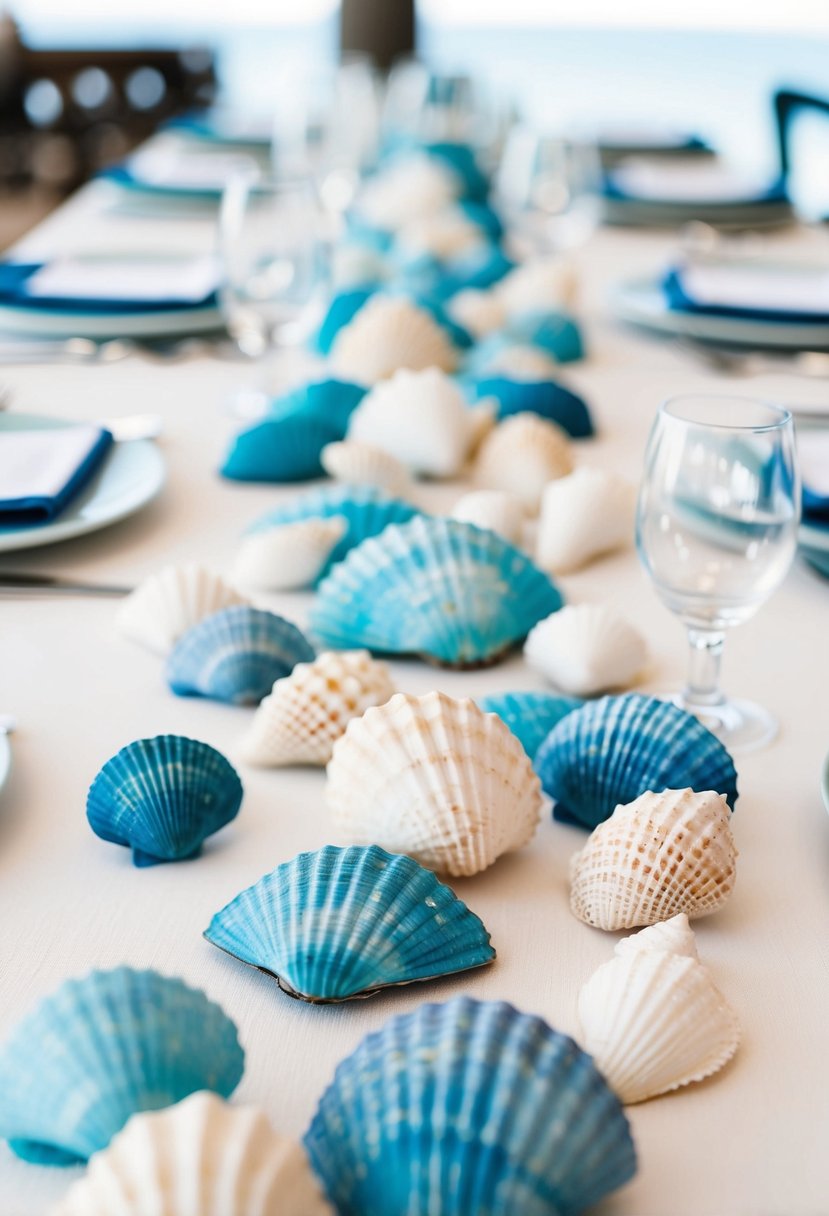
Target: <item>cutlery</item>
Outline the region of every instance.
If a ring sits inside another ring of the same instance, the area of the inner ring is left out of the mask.
[[[115,363],[133,355],[164,363],[182,360],[209,352],[219,354],[227,343],[220,348],[212,339],[191,337],[173,340],[143,341],[127,338],[114,338],[97,342],[89,338],[73,337],[66,339],[0,341],[0,365],[65,363],[76,364]]]
[[[113,597],[127,596],[133,589],[128,586],[98,583],[58,576],[20,572],[0,572],[0,596],[23,598],[30,596],[69,595],[83,595]]]
[[[714,370],[737,376],[750,376],[766,374],[789,374],[811,379],[829,378],[829,351],[799,351],[790,355],[753,351],[741,351],[726,347],[713,347],[686,337],[672,340],[672,347]]]

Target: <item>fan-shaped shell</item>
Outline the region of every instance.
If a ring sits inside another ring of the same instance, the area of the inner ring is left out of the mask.
[[[448,666],[468,667],[496,661],[539,620],[562,605],[560,592],[523,554],[495,534],[455,520],[420,518],[393,528],[359,546],[321,583],[311,615],[311,629],[324,644],[333,648],[366,648],[378,652],[418,654]]]
[[[538,1019],[496,1002],[478,1003],[462,997],[442,1005],[424,1005],[368,1036],[340,1066],[321,1100],[304,1142],[312,1163],[340,1216],[400,1216],[401,1212],[447,1216],[575,1216],[632,1177],[637,1164],[628,1125],[617,1100],[590,1059],[571,1040]]]
[[[118,623],[122,633],[159,654],[166,654],[178,638],[189,628],[204,618],[230,606],[247,602],[243,596],[210,571],[194,562],[179,566],[169,566],[145,579],[124,601],[119,610]]]
[[[632,543],[635,496],[633,487],[617,476],[598,469],[582,466],[566,476],[550,483],[543,491],[537,540],[537,561],[545,568],[557,573],[565,573],[578,569],[596,557],[623,547]]]
[[[511,416],[497,426],[485,439],[478,453],[474,468],[474,480],[482,488],[506,491],[515,494],[521,501],[528,512],[536,512],[544,488],[550,480],[567,475],[572,470],[573,464],[567,436],[560,427],[532,413],[520,413]]]
[[[456,366],[457,354],[448,336],[427,310],[402,297],[377,295],[371,297],[351,321],[339,331],[331,349],[331,363],[338,373],[372,386],[400,369],[422,370],[433,367],[449,372]]]
[[[389,452],[373,444],[349,440],[329,444],[323,451],[321,459],[325,472],[338,481],[375,487],[394,495],[405,495],[411,491],[411,482],[405,465]]]
[[[540,309],[527,311],[508,317],[504,332],[509,340],[529,344],[548,353],[558,364],[579,360],[584,357],[585,351],[581,330],[573,317],[563,312]]]
[[[325,1203],[301,1145],[275,1133],[263,1112],[253,1107],[232,1107],[213,1094],[203,1090],[164,1110],[133,1115],[107,1148],[91,1159],[86,1174],[72,1185],[62,1201],[51,1212],[51,1216],[330,1216],[332,1209]]]
[[[536,766],[546,793],[555,801],[554,813],[556,818],[592,829],[611,815],[617,805],[629,803],[646,791],[672,789],[716,790],[725,795],[731,808],[737,799],[737,773],[725,746],[694,717],[673,704],[632,692],[621,696],[608,696],[589,703],[568,716],[553,729],[537,753]]]
[[[328,564],[335,547],[343,540],[348,529],[348,521],[342,516],[337,515],[324,518],[311,518],[274,526],[243,538],[233,566],[233,580],[241,585],[269,591],[302,589],[312,586]]]
[[[458,197],[460,185],[456,175],[445,165],[422,153],[414,152],[386,164],[364,187],[357,202],[357,210],[364,220],[382,229],[396,230],[406,224],[441,211]]]
[[[201,992],[155,972],[121,968],[111,971],[94,971],[83,978],[69,980],[24,1018],[0,1050],[0,1135],[22,1159],[41,1164],[66,1165],[84,1161],[107,1145],[135,1112],[159,1109],[177,1102],[198,1090],[210,1089],[227,1098],[240,1082],[245,1062],[234,1023]]]
[[[470,492],[462,496],[454,505],[451,517],[494,532],[511,544],[519,546],[522,538],[524,522],[524,511],[522,503],[518,497],[503,491],[480,490]]]
[[[573,307],[577,289],[577,278],[572,264],[560,258],[530,260],[518,266],[500,282],[496,290],[500,302],[508,314],[517,315],[531,311]]]
[[[737,852],[731,831],[726,799],[715,791],[667,790],[660,793],[646,792],[629,804],[617,807],[612,816],[594,830],[584,848],[571,859],[571,909],[581,921],[606,930],[628,929],[667,920],[683,911],[691,920],[713,913],[728,899],[735,882]]]
[[[455,294],[446,306],[451,318],[463,327],[478,340],[486,337],[500,328],[504,321],[505,315],[504,308],[494,291],[471,288],[467,288]]]
[[[352,720],[334,747],[327,774],[326,802],[336,829],[348,841],[361,844],[377,843],[391,852],[405,853],[438,872],[468,876],[489,867],[503,853],[521,848],[534,834],[542,808],[539,783],[522,746],[497,715],[484,713],[470,700],[456,700],[435,691],[420,698],[396,694],[383,706],[369,709],[361,718]]]
[[[541,744],[554,726],[568,713],[582,705],[581,699],[544,692],[518,692],[489,695],[478,700],[479,707],[486,712],[496,713],[519,740],[530,758],[533,759]]]
[[[244,794],[237,773],[221,753],[204,743],[174,734],[134,741],[120,750],[99,771],[88,791],[86,813],[93,832],[104,840],[132,848],[134,865],[143,866],[195,857],[205,839],[236,818]]]
[[[532,345],[499,341],[484,352],[480,364],[482,374],[490,376],[499,376],[522,382],[528,381],[532,382],[547,381],[556,376],[558,372],[558,362],[542,349]]]
[[[468,384],[472,398],[496,401],[499,422],[514,416],[535,415],[552,423],[572,438],[587,438],[594,433],[592,418],[584,400],[559,382],[546,376],[526,379],[501,372],[488,372]]]
[[[205,933],[206,939],[236,958],[275,977],[280,987],[290,995],[317,1004],[371,995],[381,989],[463,971],[490,963],[495,957],[488,932],[477,916],[429,871],[407,856],[393,855],[376,846],[341,848],[328,846],[316,852],[302,854],[262,878],[215,915]]]
[[[302,764],[325,765],[330,759],[334,742],[343,734],[350,719],[361,716],[369,706],[384,704],[395,692],[388,666],[371,658],[366,650],[321,653],[312,663],[297,665],[290,676],[276,682],[270,695],[263,700],[239,749],[240,758],[254,765],[275,766]]]
[[[647,657],[645,642],[637,630],[607,605],[586,604],[566,607],[538,623],[528,635],[524,648],[527,663],[563,692],[579,696],[587,696],[627,685],[641,672]]]

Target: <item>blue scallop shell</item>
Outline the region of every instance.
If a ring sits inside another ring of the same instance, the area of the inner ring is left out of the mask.
[[[270,692],[275,681],[290,674],[297,663],[311,661],[316,657],[314,649],[299,629],[281,616],[245,605],[236,605],[209,616],[187,630],[174,646],[166,665],[166,677],[172,692],[182,696],[201,696],[228,703],[244,705],[257,704]]]
[[[493,396],[498,402],[498,421],[518,413],[531,412],[557,424],[574,438],[586,438],[594,435],[594,427],[588,406],[582,398],[554,380],[516,380],[504,375],[482,375],[465,383],[465,388],[468,396],[474,401]]]
[[[204,840],[236,818],[244,794],[238,775],[222,754],[207,744],[178,735],[164,735],[132,742],[107,761],[94,779],[88,793],[86,811],[91,828],[101,839],[133,849],[133,864],[144,866],[196,857]]]
[[[328,355],[340,330],[351,321],[376,290],[372,284],[341,291],[335,294],[330,302],[325,316],[316,335],[315,344],[316,348],[321,354]]]
[[[553,311],[532,310],[509,318],[504,332],[512,342],[537,346],[548,353],[560,363],[582,360],[586,354],[582,334],[576,321],[566,313]]]
[[[555,725],[567,714],[580,707],[584,702],[577,698],[540,691],[491,694],[478,699],[478,704],[483,711],[496,713],[519,740],[530,758],[534,758],[541,744]]]
[[[438,141],[424,144],[423,150],[429,155],[441,161],[455,173],[461,183],[462,199],[485,203],[489,190],[489,182],[487,176],[479,167],[474,149],[468,144],[451,141]]]
[[[535,623],[560,608],[564,600],[553,582],[520,551],[494,533],[454,519],[419,517],[404,525],[388,527],[380,536],[361,543],[320,585],[311,616],[311,630],[326,646],[337,649],[365,648],[382,653],[416,654],[448,666],[468,667],[494,662],[528,633]]]
[[[627,1121],[618,1100],[590,1059],[570,1038],[550,1028],[542,1019],[519,1012],[507,1004],[458,998],[442,1005],[427,1005],[393,1019],[367,1038],[339,1065],[303,1140],[312,1164],[339,1216],[566,1216],[575,1216],[630,1179],[636,1171],[636,1155]]]
[[[445,261],[428,254],[421,254],[402,265],[397,282],[412,292],[420,304],[432,311],[436,302],[443,303],[460,291],[469,288],[486,289],[504,277],[514,266],[497,244],[487,242]],[[449,330],[455,344],[462,348],[469,345],[465,329],[458,335],[460,327],[443,313],[435,318]]]
[[[693,716],[669,702],[637,693],[607,697],[587,703],[567,716],[552,730],[536,755],[535,765],[545,792],[555,801],[554,814],[558,819],[592,829],[609,817],[617,806],[628,804],[645,792],[689,788],[699,791],[714,790],[724,795],[733,810],[737,795],[737,775],[731,755],[719,740]]]
[[[391,854],[376,846],[339,848],[330,845],[318,851],[305,853],[280,866],[239,895],[214,916],[204,936],[227,953],[275,977],[280,987],[290,995],[316,1004],[370,995],[381,989],[471,969],[491,962],[496,955],[484,925],[434,874],[408,857]]]
[[[121,969],[95,972],[66,982],[23,1019],[0,1050],[0,1135],[20,1158],[37,1164],[68,1165],[86,1161],[92,1154],[105,1148],[134,1112],[161,1109],[205,1088],[228,1098],[241,1080],[245,1061],[235,1025],[204,993],[156,972]]]
[[[488,203],[476,202],[472,200],[461,200],[457,205],[467,219],[474,223],[486,233],[490,240],[496,243],[500,241],[504,234],[504,226],[499,215]]]

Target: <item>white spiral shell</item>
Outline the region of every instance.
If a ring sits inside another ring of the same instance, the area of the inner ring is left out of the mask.
[[[345,534],[348,520],[341,516],[330,517],[299,520],[276,526],[251,534],[243,539],[233,565],[232,578],[240,585],[269,591],[302,589],[312,586],[325,566],[332,551]]]
[[[567,573],[582,567],[594,558],[631,544],[634,532],[635,489],[621,478],[599,469],[582,466],[565,477],[550,483],[542,493],[536,557],[542,567],[555,573]]]

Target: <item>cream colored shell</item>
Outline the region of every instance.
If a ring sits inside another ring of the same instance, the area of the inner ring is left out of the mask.
[[[332,551],[345,534],[348,524],[343,515],[324,518],[310,518],[279,525],[251,534],[243,539],[232,569],[233,581],[242,586],[272,591],[301,589],[312,586],[326,564]]]
[[[527,511],[533,513],[537,510],[543,489],[551,480],[568,475],[573,466],[570,444],[564,430],[533,413],[518,413],[499,423],[483,442],[474,465],[474,480],[482,488],[506,491],[517,496]]]
[[[502,327],[506,319],[505,310],[501,302],[493,292],[479,289],[469,288],[456,294],[445,306],[452,320],[459,324],[478,340],[485,337]]]
[[[532,311],[546,311],[572,308],[575,303],[577,288],[577,278],[572,264],[561,258],[540,258],[525,262],[511,271],[496,285],[495,292],[506,312],[513,316]]]
[[[276,1134],[263,1113],[254,1108],[230,1106],[215,1094],[202,1091],[162,1111],[134,1115],[106,1149],[91,1158],[85,1175],[73,1184],[50,1216],[332,1216],[300,1144]]]
[[[349,843],[377,844],[392,852],[408,853],[428,868],[458,876],[469,876],[487,868],[503,853],[520,848],[530,840],[538,825],[542,803],[539,781],[521,744],[497,715],[485,713],[470,700],[457,700],[436,691],[420,697],[397,694],[387,703],[350,722],[343,737],[336,742],[328,769],[326,800],[336,832]]]
[[[357,201],[357,210],[366,221],[380,228],[394,230],[440,211],[450,205],[458,196],[460,185],[457,175],[431,157],[417,152],[385,165],[364,187]]]
[[[410,256],[429,255],[442,260],[446,260],[468,253],[483,243],[484,237],[479,226],[467,218],[460,209],[449,208],[411,221],[402,227],[397,234],[398,248]]]
[[[359,383],[372,385],[392,375],[401,368],[420,370],[433,367],[449,372],[455,369],[457,356],[449,337],[428,312],[403,297],[376,295],[369,299],[350,322],[342,327],[335,338],[330,354],[331,367],[336,374]]]
[[[635,491],[632,486],[616,475],[583,465],[565,477],[550,483],[542,493],[536,556],[538,564],[554,573],[567,573],[584,566],[594,558],[631,544],[634,532]]]
[[[124,635],[161,655],[166,654],[185,631],[206,617],[231,606],[247,603],[246,598],[209,570],[194,562],[179,566],[169,566],[145,579],[124,601],[118,612],[118,627]]]
[[[270,695],[263,699],[238,750],[240,759],[257,766],[279,766],[299,764],[326,765],[330,759],[334,743],[344,732],[349,721],[362,715],[369,707],[385,703],[395,691],[389,670],[385,663],[375,661],[367,651],[322,652],[312,663],[297,664],[289,676],[276,681]]]
[[[728,899],[735,882],[737,853],[730,826],[730,814],[725,797],[713,791],[697,792],[687,789],[645,793],[630,804],[617,807],[613,814],[593,831],[584,847],[570,861],[571,909],[577,918],[595,927],[612,931],[654,924],[684,912],[692,919],[713,913]]]
[[[515,344],[506,346],[493,353],[485,369],[487,375],[502,375],[514,380],[525,381],[546,380],[560,376],[559,364],[541,348],[531,345]]]
[[[354,440],[332,442],[322,449],[321,462],[324,469],[330,476],[342,482],[372,486],[386,491],[393,496],[404,496],[412,491],[411,480],[405,465],[389,452],[375,445]]]
[[[452,517],[495,532],[511,543],[517,545],[521,542],[524,520],[524,511],[521,501],[514,495],[503,491],[491,490],[476,490],[463,495],[455,504],[452,510]]]
[[[606,604],[566,606],[540,622],[529,633],[524,646],[524,655],[529,665],[541,674],[561,691],[578,696],[590,696],[600,692],[627,687],[642,670],[647,658],[645,641],[637,630]]]
[[[614,954],[619,957],[625,957],[633,953],[648,950],[667,952],[675,955],[699,959],[695,936],[686,913],[679,913],[669,919],[644,928],[633,934],[618,941],[614,948]]]

